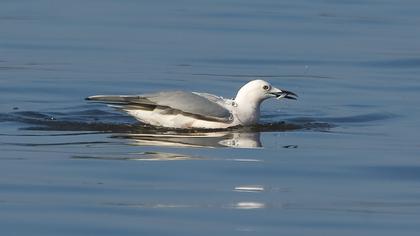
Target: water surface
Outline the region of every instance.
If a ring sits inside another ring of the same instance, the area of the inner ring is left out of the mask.
[[[58,1],[42,0],[38,1],[1,1],[0,9],[0,232],[5,235],[216,235],[303,235],[418,235],[420,211],[419,107],[420,33],[418,29],[420,4],[415,1],[204,1]],[[83,98],[96,94],[131,94],[180,89],[207,92],[233,98],[238,88],[253,78],[262,78],[277,86],[299,94],[299,101],[268,101],[263,104],[261,125],[220,131],[158,129],[140,124],[130,117],[100,104],[88,104]]]

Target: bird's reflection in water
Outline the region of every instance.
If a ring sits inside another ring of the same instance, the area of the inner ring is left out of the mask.
[[[107,160],[117,160],[122,161],[120,160],[133,161],[169,161],[192,160],[196,160],[205,159],[203,158],[187,155],[175,153],[155,152],[142,152],[140,153],[130,153],[129,155],[121,157],[118,156],[108,155],[95,156],[91,155],[76,155],[71,157],[74,159],[83,159],[88,160],[86,159]]]
[[[137,145],[159,146],[182,147],[203,147],[218,148],[222,147],[241,148],[261,148],[262,146],[260,139],[260,132],[230,132],[186,133],[181,133],[167,132],[169,133],[151,134],[123,134],[113,135],[110,137],[129,140],[130,144]]]

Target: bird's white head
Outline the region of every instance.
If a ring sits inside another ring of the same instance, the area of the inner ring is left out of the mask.
[[[269,82],[262,80],[253,80],[241,87],[236,96],[235,101],[240,102],[238,101],[247,102],[251,104],[259,105],[263,101],[269,98],[276,98],[280,99],[281,98],[296,99],[296,94],[292,92],[283,89],[279,89],[273,86]]]
[[[249,82],[240,88],[235,98],[235,102],[237,107],[236,112],[236,116],[241,124],[245,125],[254,124],[258,122],[260,113],[260,104],[265,100],[269,98],[275,98],[279,99],[284,98],[293,99],[295,100],[297,96],[295,93],[282,89],[275,88],[271,84],[266,81],[262,80],[254,80]]]

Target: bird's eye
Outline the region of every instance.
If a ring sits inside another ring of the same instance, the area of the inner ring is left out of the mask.
[[[263,88],[264,90],[268,91],[270,88],[270,86],[268,85],[264,85]]]

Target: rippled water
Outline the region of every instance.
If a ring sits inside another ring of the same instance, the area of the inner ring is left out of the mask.
[[[219,1],[58,1],[43,0],[39,1],[1,1],[0,6],[0,223],[1,235],[245,235],[303,235],[418,235],[420,211],[419,107],[420,33],[418,29],[420,5],[417,1]],[[240,86],[253,78],[262,78],[277,86],[300,94],[298,101],[268,101],[263,104],[261,125],[221,130],[175,130],[152,127],[138,123],[131,117],[100,104],[88,104],[83,98],[96,94],[133,94],[164,90],[189,90],[214,93],[226,97],[233,97]]]

